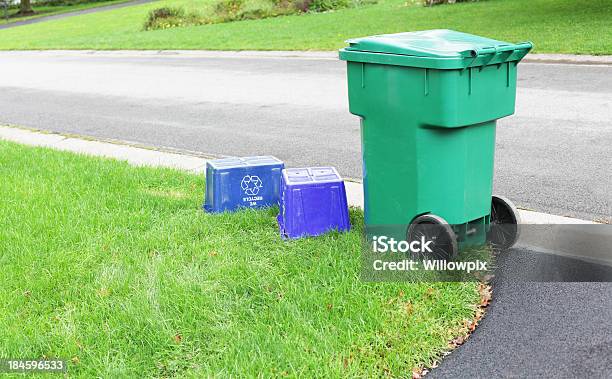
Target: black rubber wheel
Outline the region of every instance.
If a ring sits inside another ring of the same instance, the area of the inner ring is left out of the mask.
[[[519,238],[520,232],[520,217],[517,209],[513,203],[505,197],[497,196],[492,196],[490,220],[490,225],[491,227],[488,236],[489,241],[494,247],[502,249],[507,249],[513,246]]]
[[[432,259],[449,260],[454,258],[458,254],[457,239],[456,235],[448,223],[442,218],[433,214],[427,214],[416,217],[411,223],[407,231],[407,241],[421,241],[422,237],[427,241],[433,241],[429,246],[432,252],[412,253],[412,259]]]

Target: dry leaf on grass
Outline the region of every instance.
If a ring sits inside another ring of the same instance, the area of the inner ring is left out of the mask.
[[[405,308],[407,315],[411,316],[414,312],[414,308],[413,304],[409,301],[406,303],[405,304]]]

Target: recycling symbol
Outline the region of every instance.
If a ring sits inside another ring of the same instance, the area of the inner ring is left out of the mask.
[[[253,175],[254,176],[245,175],[241,182],[241,187],[247,196],[248,195],[253,196],[258,195],[259,191],[263,187],[261,179],[257,176]]]

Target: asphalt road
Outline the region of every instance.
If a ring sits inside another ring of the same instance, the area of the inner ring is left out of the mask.
[[[430,373],[426,378],[481,378],[485,379],[506,378],[583,378],[602,379],[612,377],[612,286],[609,282],[612,277],[612,267],[595,265],[572,259],[517,248],[506,252],[499,260],[498,276],[493,281],[493,299],[482,322],[465,344],[461,346],[442,361],[441,365]]]
[[[213,155],[275,155],[291,166],[312,165],[335,165],[345,177],[359,178],[361,173],[359,119],[348,112],[345,63],[333,58],[242,56],[238,54],[184,54],[180,55],[141,53],[2,52],[0,56],[0,122],[61,132],[116,139],[201,152]],[[508,197],[527,209],[588,219],[612,219],[612,124],[612,66],[520,63],[516,114],[499,122],[496,155],[495,192]]]
[[[523,225],[518,247],[499,253],[494,261],[493,299],[483,320],[468,341],[442,360],[440,366],[432,370],[428,378],[481,378],[485,379],[504,378],[612,378],[612,269],[612,225]],[[598,264],[583,259],[594,258],[596,252],[602,257],[607,257],[608,264]],[[563,252],[584,258],[561,256]],[[554,246],[561,247],[556,252],[549,249]]]

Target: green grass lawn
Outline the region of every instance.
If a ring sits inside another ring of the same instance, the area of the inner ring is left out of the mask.
[[[206,214],[200,210],[204,189],[203,177],[168,169],[134,168],[123,162],[82,156],[0,141],[0,219],[2,223],[0,230],[0,357],[26,358],[57,357],[69,360],[71,377],[177,377],[244,376],[365,377],[388,375],[411,377],[411,368],[430,364],[448,345],[448,341],[462,330],[466,319],[473,319],[479,296],[476,283],[365,283],[360,280],[359,244],[363,220],[361,211],[351,210],[353,232],[287,242],[280,241],[273,209],[217,215]]]
[[[162,0],[154,3],[0,31],[0,49],[204,49],[237,50],[251,49],[262,50],[332,50],[342,47],[346,38],[375,34],[438,28],[448,28],[514,42],[530,40],[535,43],[535,52],[612,54],[612,3],[608,0],[493,0],[425,8],[405,0],[381,0],[378,4],[324,13],[280,17],[268,19],[150,31],[142,31],[142,25],[149,10],[165,5],[184,5],[187,9],[203,7],[213,0]]]
[[[36,14],[29,16],[23,16],[19,17],[14,15],[18,10],[18,8],[10,9],[9,12],[9,17],[8,21],[4,18],[4,14],[2,10],[0,10],[0,25],[24,20],[37,18],[71,12],[81,10],[90,9],[128,1],[130,0],[111,0],[107,1],[102,1],[98,2],[69,5],[41,5],[33,4],[32,6]]]

